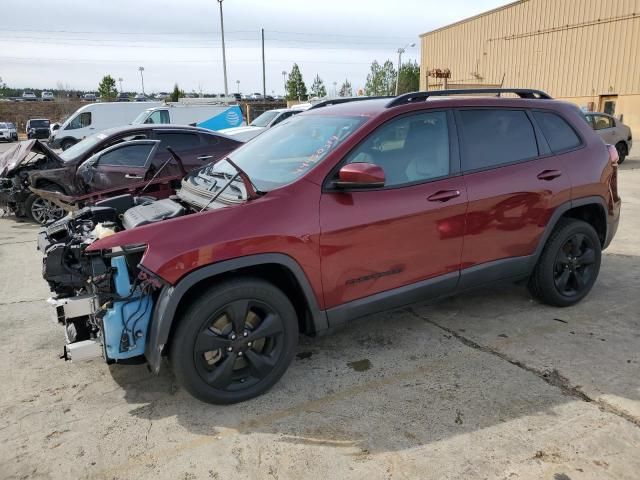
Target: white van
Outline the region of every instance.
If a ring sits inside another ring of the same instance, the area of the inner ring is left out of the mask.
[[[75,112],[57,129],[51,135],[49,145],[54,148],[61,148],[65,150],[86,137],[109,128],[130,124],[140,113],[150,108],[161,106],[163,102],[115,102],[111,103],[95,103],[86,105],[80,108]]]
[[[172,102],[157,107],[149,108],[139,114],[132,123],[135,124],[169,124],[195,126],[215,131],[227,128],[236,127],[244,125],[242,111],[238,105],[216,105],[176,103]]]

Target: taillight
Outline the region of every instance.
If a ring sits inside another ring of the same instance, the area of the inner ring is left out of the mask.
[[[610,160],[612,164],[617,165],[619,160],[619,155],[617,150],[615,146],[611,145],[607,145],[607,147],[609,154]]]

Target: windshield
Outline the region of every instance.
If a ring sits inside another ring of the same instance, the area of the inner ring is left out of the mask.
[[[98,133],[88,137],[77,143],[71,147],[59,154],[59,157],[64,161],[69,161],[74,159],[82,155],[95,146],[99,142],[106,138],[106,135],[102,133]]]
[[[48,128],[50,124],[49,120],[31,120],[30,123],[31,128]]]
[[[130,123],[134,125],[139,124],[143,124],[149,112],[150,111],[146,110],[142,112],[137,116],[136,115],[135,119]]]
[[[0,129],[6,129],[10,128],[8,126],[8,124],[4,123],[0,123]]]
[[[365,121],[366,117],[345,117],[318,115],[297,115],[268,130],[230,154],[229,158],[245,171],[258,190],[265,192],[292,182],[300,177],[322,160]],[[237,172],[228,162],[219,161],[212,170],[232,175]]]
[[[265,127],[280,113],[272,110],[273,111],[267,111],[262,114],[255,119],[250,123],[250,126],[261,127]]]

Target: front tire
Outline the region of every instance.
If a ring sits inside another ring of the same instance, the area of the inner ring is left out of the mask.
[[[532,295],[540,301],[553,306],[564,307],[576,304],[588,294],[597,279],[601,262],[601,244],[595,229],[589,224],[580,220],[568,218],[562,218],[547,241],[529,282],[529,289]]]
[[[65,151],[73,146],[76,142],[68,139],[61,142],[61,148],[64,152]]]
[[[216,285],[198,298],[183,315],[173,336],[169,353],[175,376],[181,385],[193,396],[205,402],[217,404],[229,404],[251,399],[267,391],[280,379],[292,361],[298,339],[298,325],[296,313],[290,301],[278,288],[263,280],[247,278],[239,278]]]
[[[619,158],[618,160],[618,164],[622,164],[625,160],[628,153],[627,145],[623,142],[621,141],[616,144],[615,147],[618,153]]]
[[[40,225],[44,225],[50,222],[58,220],[63,217],[66,213],[64,209],[50,201],[32,193],[29,196],[25,202],[25,212],[29,218]],[[48,186],[42,189],[55,192],[64,193],[58,186]]]

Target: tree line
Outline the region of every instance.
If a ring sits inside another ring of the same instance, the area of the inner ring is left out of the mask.
[[[419,90],[419,66],[415,61],[402,64],[398,72],[391,61],[387,59],[382,65],[375,59],[370,67],[363,93],[368,96],[385,96],[396,95],[396,80],[398,84],[398,94]],[[311,87],[308,91],[298,64],[294,63],[286,81],[286,99],[291,100],[306,100],[313,97],[321,98],[327,96],[326,88],[322,79],[316,73]],[[341,97],[349,97],[354,95],[353,88],[349,80],[345,79],[337,93]]]

